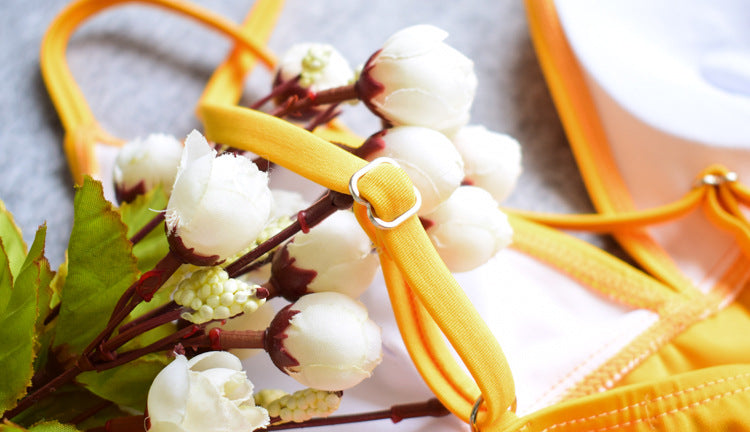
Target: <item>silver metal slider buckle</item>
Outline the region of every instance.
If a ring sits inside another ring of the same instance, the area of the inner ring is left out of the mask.
[[[414,186],[414,192],[416,200],[414,206],[403,213],[392,221],[386,221],[376,216],[370,203],[361,196],[357,184],[361,177],[381,164],[386,163],[393,165],[400,168],[399,164],[395,160],[385,157],[379,157],[370,162],[364,167],[353,174],[349,181],[349,190],[351,195],[355,201],[366,206],[368,217],[373,224],[381,229],[390,229],[398,226],[417,212],[421,206],[421,196],[418,190]]]

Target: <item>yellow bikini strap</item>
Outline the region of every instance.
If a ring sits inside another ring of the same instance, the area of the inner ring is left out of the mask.
[[[555,228],[617,234],[630,232],[657,224],[673,221],[701,207],[707,217],[718,227],[732,234],[745,254],[750,257],[750,224],[740,206],[750,206],[750,190],[738,182],[737,175],[722,165],[712,165],[705,169],[698,177],[692,189],[680,200],[657,208],[628,212],[574,215],[538,213],[524,211],[508,210],[514,215]]]
[[[80,185],[85,174],[97,174],[98,165],[93,152],[94,145],[98,142],[114,145],[120,145],[121,141],[107,134],[97,122],[69,69],[65,58],[66,48],[70,37],[79,25],[92,16],[105,9],[129,2],[141,3],[166,9],[196,20],[232,38],[268,65],[273,65],[275,61],[273,54],[254,38],[246,35],[234,24],[219,15],[185,1],[169,0],[80,0],[71,4],[60,13],[51,24],[43,40],[41,50],[41,63],[42,75],[52,100],[58,112],[65,131],[64,147],[75,182]],[[260,3],[275,3],[271,0],[261,0]],[[264,8],[256,6],[256,10],[264,11]]]
[[[206,103],[213,104],[238,104],[242,95],[245,78],[254,68],[260,58],[241,43],[236,45],[227,57],[215,70],[204,89],[198,105]],[[277,22],[284,4],[284,0],[259,0],[254,5],[241,26],[241,32],[256,41],[266,41],[270,36]],[[266,61],[266,65],[271,68],[275,67],[275,62]]]
[[[516,419],[509,409],[515,401],[514,385],[506,359],[496,339],[437,254],[415,214],[393,229],[376,229],[371,224],[362,205],[356,203],[356,211],[365,229],[373,236],[386,269],[397,277],[389,277],[388,286],[400,293],[407,287],[448,340],[468,369],[481,392],[485,408],[477,419],[480,426],[496,425]],[[223,144],[264,155],[270,160],[332,190],[348,193],[350,179],[368,165],[365,161],[290,123],[259,112],[240,107],[204,104],[200,108],[207,138]],[[401,169],[389,164],[380,164],[361,176],[356,185],[362,198],[370,204],[373,214],[386,221],[392,221],[412,208],[416,200],[411,181]],[[449,364],[450,373],[463,374],[446,349],[439,349],[439,358],[430,358],[429,352],[417,363],[426,362],[420,370],[429,370],[423,377],[433,389],[439,388],[436,394],[447,407],[463,419],[468,420],[472,406],[480,394],[473,394],[467,399],[466,391],[451,383],[455,379],[462,384],[469,380],[446,376],[444,365]]]

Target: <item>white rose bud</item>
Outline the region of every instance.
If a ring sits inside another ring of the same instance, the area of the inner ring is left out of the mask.
[[[488,191],[499,204],[510,195],[522,170],[521,163],[521,146],[512,136],[491,131],[480,125],[462,127],[453,138],[453,142],[461,155],[464,162],[465,182],[482,188]]]
[[[423,215],[432,211],[441,203],[450,197],[453,192],[459,187],[464,177],[462,159],[452,142],[443,134],[434,130],[422,127],[412,126],[401,126],[382,131],[372,136],[362,145],[371,152],[365,156],[369,160],[384,156],[394,159],[407,174],[422,196],[422,205],[418,214]]]
[[[427,127],[451,134],[467,123],[477,84],[477,79],[473,69],[473,62],[455,49],[442,42],[448,36],[447,32],[430,25],[417,25],[401,30],[390,37],[379,51],[368,60],[357,83],[357,88],[360,98],[374,113],[394,125],[415,125]]]
[[[303,295],[314,292],[333,291],[357,298],[368,288],[374,277],[379,264],[377,256],[372,253],[372,243],[357,221],[353,213],[346,211],[338,211],[327,218],[308,232],[298,234],[274,255],[270,279],[273,289],[290,301],[295,301]]]
[[[292,46],[281,56],[277,68],[277,82],[283,82],[293,79],[299,75],[300,79],[298,83],[300,87],[316,92],[349,84],[354,77],[354,72],[345,58],[331,45],[320,43],[300,43]]]
[[[173,136],[164,134],[152,134],[143,139],[135,139],[127,142],[119,151],[115,161],[113,172],[113,179],[115,183],[115,191],[118,202],[130,202],[137,196],[145,193],[159,186],[168,194],[170,193],[174,182],[183,149],[182,143]]]
[[[499,251],[511,243],[513,232],[506,215],[498,207],[497,203],[487,191],[473,186],[462,186],[444,203],[433,212],[423,218],[427,233],[447,267],[454,272],[462,272],[471,270],[485,263]]]
[[[292,46],[281,58],[276,73],[273,85],[273,91],[275,102],[280,105],[291,97],[305,98],[309,92],[318,92],[329,89],[349,85],[354,79],[354,72],[346,60],[336,49],[329,45],[318,43],[300,43]],[[323,104],[292,113],[299,120],[306,119],[328,108],[330,105]],[[292,81],[296,76],[300,77],[298,81]]]
[[[172,248],[179,251],[188,262],[200,265],[212,264],[227,258],[248,247],[262,231],[268,220],[272,203],[272,198],[266,173],[262,172],[246,157],[224,154],[218,157],[200,133],[193,131],[188,135],[173,190],[166,211],[166,223]]]
[[[332,391],[345,390],[354,386],[371,375],[372,370],[379,364],[382,358],[380,329],[368,316],[367,311],[363,304],[343,294],[332,292],[308,294],[279,312],[266,333],[265,347],[274,363],[277,367],[305,386],[316,389]]]
[[[149,419],[151,426],[148,432],[221,432],[250,431],[267,426],[270,418],[266,409],[255,406],[252,392],[253,386],[242,369],[242,364],[238,358],[226,352],[214,351],[199,355],[189,360],[180,354],[156,376],[149,391],[147,402]]]

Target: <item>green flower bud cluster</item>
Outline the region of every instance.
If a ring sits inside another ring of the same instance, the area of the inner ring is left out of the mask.
[[[266,301],[256,297],[256,292],[260,285],[251,285],[239,280],[229,278],[226,272],[217,266],[198,269],[179,283],[173,296],[176,303],[182,306],[190,308],[194,311],[182,313],[182,318],[194,323],[199,324],[213,320],[230,318],[241,313],[252,313]]]
[[[330,49],[327,49],[317,45],[311,47],[303,58],[302,61],[302,71],[300,79],[300,85],[304,87],[308,87],[318,80],[322,74],[322,72],[328,65],[332,53]]]
[[[336,392],[312,389],[308,388],[291,394],[284,394],[279,397],[275,397],[271,402],[267,402],[274,396],[278,396],[281,391],[275,390],[263,390],[256,395],[256,404],[263,406],[267,409],[270,417],[275,417],[279,418],[281,422],[293,422],[297,423],[309,420],[316,417],[325,417],[331,414],[337,410],[341,401],[341,392]]]

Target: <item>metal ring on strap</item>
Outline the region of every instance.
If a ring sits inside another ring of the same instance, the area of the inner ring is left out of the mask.
[[[473,406],[469,419],[472,432],[479,432],[479,429],[476,423],[479,409],[484,400],[481,394],[477,399]]]
[[[738,176],[736,172],[730,171],[723,174],[707,174],[700,178],[696,182],[695,187],[708,186],[717,186],[723,183],[735,182],[738,180]]]
[[[480,395],[475,402],[471,411],[469,419],[472,432],[479,432],[479,429],[476,423],[478,415],[479,410],[481,405],[484,401],[483,397],[480,393]],[[517,408],[517,397],[513,402],[508,408],[509,411],[515,412]]]
[[[364,167],[352,175],[349,181],[349,190],[351,195],[355,201],[366,206],[368,217],[373,224],[381,229],[390,229],[398,226],[410,217],[417,213],[421,205],[421,196],[418,190],[414,186],[415,203],[412,207],[396,218],[391,221],[386,221],[376,216],[372,207],[368,201],[361,197],[357,184],[361,177],[381,164],[386,163],[393,165],[400,168],[399,164],[395,160],[385,157],[379,157],[370,162]]]

